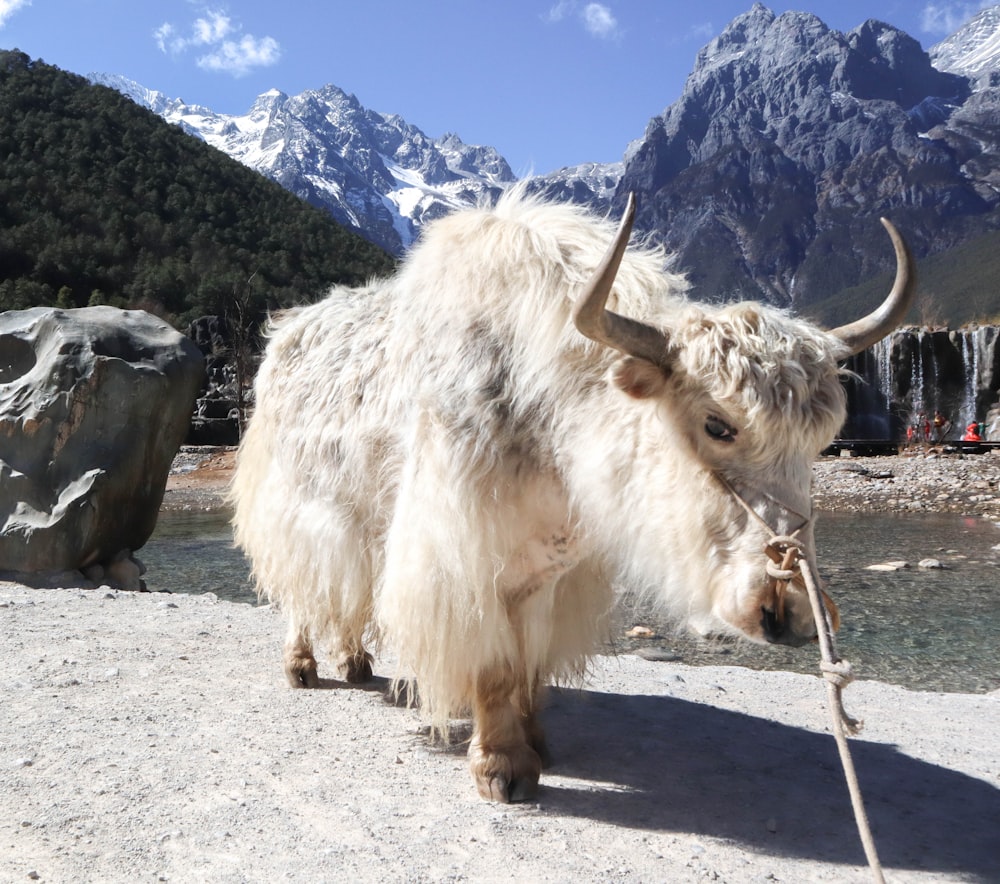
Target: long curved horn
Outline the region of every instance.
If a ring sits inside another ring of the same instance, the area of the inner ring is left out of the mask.
[[[893,224],[885,218],[880,218],[881,222],[889,234],[895,250],[897,268],[893,287],[884,302],[872,313],[849,324],[837,328],[830,332],[845,342],[853,355],[868,348],[890,333],[901,324],[912,303],[916,287],[916,271],[914,258],[906,243]]]
[[[611,291],[615,277],[629,240],[635,213],[635,195],[630,193],[625,211],[615,237],[601,263],[577,300],[573,310],[573,318],[576,328],[586,337],[627,354],[649,361],[663,368],[669,368],[668,351],[669,337],[660,330],[606,309],[605,305]]]

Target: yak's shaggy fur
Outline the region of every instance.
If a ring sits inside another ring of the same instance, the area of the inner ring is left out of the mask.
[[[422,707],[436,725],[491,701],[481,695],[498,693],[515,706],[531,745],[535,688],[547,679],[579,672],[606,628],[616,579],[652,590],[679,615],[759,635],[765,531],[714,480],[721,471],[777,530],[793,528],[794,513],[809,512],[810,461],[833,437],[845,414],[837,362],[845,355],[839,339],[779,311],[752,303],[713,308],[684,301],[684,278],[665,271],[662,253],[634,248],[625,254],[608,307],[668,330],[674,366],[666,373],[581,337],[570,317],[574,300],[600,261],[615,230],[576,207],[546,204],[514,191],[492,208],[462,211],[431,224],[396,276],[361,289],[334,289],[324,300],[277,318],[256,384],[256,407],[239,454],[232,496],[237,543],[248,553],[260,591],[283,608],[290,622],[286,661],[293,674],[311,667],[311,639],[325,636],[350,675],[365,674],[365,641],[387,641],[417,683]],[[708,416],[739,430],[734,444],[721,444],[704,432]],[[511,724],[499,741],[525,740]]]

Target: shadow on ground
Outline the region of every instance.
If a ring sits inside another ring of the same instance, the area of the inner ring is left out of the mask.
[[[700,834],[741,842],[761,853],[864,866],[865,862],[834,738],[757,717],[670,697],[621,695],[558,689],[552,691],[544,723],[555,764],[544,773],[538,801],[547,814],[585,817],[632,828]],[[886,869],[918,869],[995,882],[1000,867],[1000,791],[984,781],[905,755],[895,747],[853,738],[851,748],[881,861]],[[582,785],[568,781],[573,778],[590,781]]]

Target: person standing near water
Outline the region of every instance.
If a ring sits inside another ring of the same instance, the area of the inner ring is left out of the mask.
[[[943,442],[950,427],[950,423],[940,411],[936,409],[933,420],[934,434],[934,441],[938,443]]]

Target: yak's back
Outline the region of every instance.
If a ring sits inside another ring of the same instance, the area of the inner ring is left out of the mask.
[[[257,414],[250,435],[265,435],[279,463],[313,475],[326,494],[335,483],[342,492],[395,473],[380,460],[398,463],[416,422],[430,414],[445,427],[468,463],[491,463],[504,450],[533,447],[545,415],[550,415],[603,374],[615,353],[580,336],[570,318],[573,302],[602,260],[617,226],[575,205],[549,203],[515,188],[493,206],[458,211],[429,225],[396,274],[362,289],[334,288],[323,301],[292,312],[276,321],[257,385]],[[684,289],[684,278],[665,272],[662,252],[632,248],[625,256],[608,306],[634,317],[654,319],[677,307],[673,295]]]
[[[406,302],[412,319],[427,334],[440,334],[443,327],[488,330],[516,339],[516,346],[549,356],[559,350],[589,347],[568,321],[572,304],[600,262],[615,233],[615,222],[597,217],[583,207],[565,203],[557,204],[524,193],[523,188],[512,188],[493,206],[458,211],[429,225],[392,283],[397,297]],[[674,306],[670,296],[685,292],[685,278],[664,271],[665,257],[661,251],[632,248],[625,256],[608,306],[634,317],[653,319]]]

